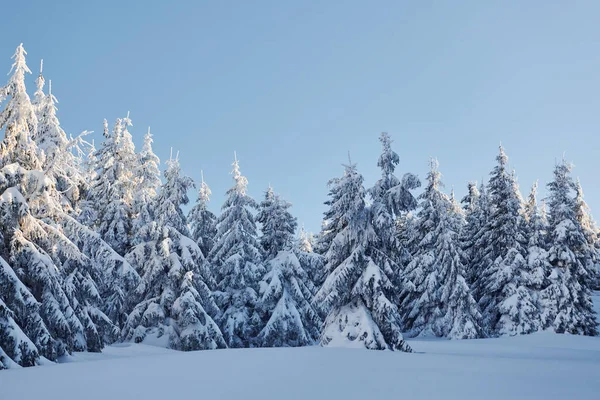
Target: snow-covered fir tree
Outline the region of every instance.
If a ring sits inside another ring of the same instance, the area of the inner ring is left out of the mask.
[[[261,233],[260,242],[264,251],[264,255],[268,259],[275,257],[279,251],[290,249],[292,244],[297,222],[288,210],[291,206],[290,203],[282,199],[274,193],[272,187],[269,187],[265,193],[265,198],[260,204],[258,213],[255,220],[261,224]]]
[[[219,319],[219,324],[229,347],[249,347],[260,327],[260,322],[255,316],[255,310],[259,287],[259,282],[264,273],[262,250],[258,240],[256,224],[253,213],[258,206],[254,199],[247,194],[248,179],[241,174],[237,157],[235,157],[231,173],[235,184],[227,192],[227,197],[223,205],[221,215],[217,218],[215,243],[209,255],[209,262],[217,280],[217,290],[215,296],[222,313]]]
[[[313,303],[326,318],[320,339],[321,345],[328,346],[351,342],[356,342],[369,349],[390,349],[410,352],[412,348],[404,341],[401,331],[401,319],[397,306],[390,300],[395,288],[389,277],[393,272],[393,263],[376,245],[381,242],[374,230],[371,211],[366,205],[365,200],[366,192],[363,186],[363,177],[358,172],[355,165],[350,162],[345,167],[344,176],[330,181],[330,199],[325,203],[331,207],[324,213],[330,229],[326,234],[329,247],[325,253],[327,278],[315,297]]]
[[[589,272],[583,264],[581,255],[587,253],[589,245],[586,239],[583,229],[577,219],[577,201],[573,193],[578,188],[570,175],[572,166],[563,160],[554,167],[554,180],[548,184],[549,200],[548,240],[550,244],[548,251],[548,261],[551,266],[551,273],[548,279],[548,285],[542,290],[543,314],[545,326],[553,329],[558,333],[565,333],[589,335],[598,335],[597,318],[592,305]]]
[[[402,214],[415,209],[417,205],[417,201],[410,191],[420,186],[420,181],[416,176],[407,172],[400,181],[394,174],[395,170],[399,162],[399,155],[391,149],[392,140],[388,133],[383,132],[379,139],[382,144],[382,152],[376,165],[381,169],[382,176],[369,191],[372,198],[373,225],[381,242],[382,251],[394,259],[399,251],[395,231],[396,221]]]
[[[487,237],[480,239],[485,234],[485,227],[489,218],[489,197],[485,186],[482,182],[478,189],[475,183],[470,183],[468,187],[468,193],[462,200],[466,224],[460,236],[462,250],[464,259],[465,269],[465,278],[472,289],[476,279],[479,275],[479,269],[485,265],[481,261],[485,256],[484,248],[480,246]],[[474,298],[478,298],[477,293],[474,292]]]
[[[456,339],[466,339],[482,337],[480,322],[481,316],[464,277],[464,270],[458,237],[463,221],[458,204],[441,191],[442,184],[437,159],[430,162],[431,169],[427,177],[427,185],[422,195],[416,231],[418,240],[418,249],[404,272],[404,278],[401,309],[404,316],[405,327],[412,336],[438,336]]]
[[[138,155],[138,164],[133,178],[136,185],[136,189],[133,197],[132,210],[135,217],[132,227],[132,244],[138,244],[149,239],[151,233],[146,230],[155,226],[152,222],[154,221],[153,209],[155,199],[161,183],[159,166],[160,162],[159,158],[155,155],[152,148],[153,138],[149,128],[147,134],[145,135],[142,149]]]
[[[132,139],[127,127],[132,125],[128,115],[125,119],[117,119],[113,130],[109,133],[105,122],[104,141],[95,155],[97,162],[96,170],[98,174],[90,189],[90,199],[95,202],[97,210],[97,218],[94,222],[94,226],[106,242],[110,244],[116,252],[123,256],[130,247],[132,230],[132,206],[135,183],[133,174],[136,169],[137,159]]]
[[[538,183],[536,181],[531,189],[524,207],[524,214],[526,227],[527,249],[527,262],[529,266],[530,282],[531,287],[535,292],[535,300],[539,302],[539,292],[546,284],[546,278],[549,274],[550,268],[547,258],[547,221],[538,207],[537,196]],[[539,304],[537,308],[542,308]]]
[[[298,259],[310,282],[312,287],[311,291],[315,294],[326,278],[324,266],[325,260],[323,256],[314,251],[314,240],[312,236],[306,232],[303,226],[302,226],[296,243],[295,252]]]
[[[38,121],[25,86],[25,73],[32,73],[26,64],[26,53],[21,43],[12,57],[14,62],[10,71],[11,75],[7,85],[2,88],[0,100],[9,99],[0,115],[0,130],[4,128],[5,136],[0,146],[0,167],[15,163],[29,170],[37,170],[41,168],[43,159],[35,142],[31,140],[33,135],[37,130]]]
[[[260,319],[261,327],[255,345],[263,347],[301,346],[314,343],[318,337],[321,322],[311,303],[312,297],[315,291],[311,281],[299,260],[293,248],[294,242],[293,237],[297,224],[296,219],[289,211],[291,204],[284,200],[269,187],[265,194],[265,198],[260,205],[257,220],[261,225],[262,235],[260,239],[267,262],[266,267],[267,271],[260,283],[259,296],[256,307],[256,316]]]
[[[226,345],[220,330],[212,318],[219,312],[209,287],[215,284],[206,265],[201,251],[193,239],[189,237],[187,222],[181,207],[189,202],[186,191],[194,185],[190,178],[181,175],[178,159],[169,159],[165,173],[165,182],[162,186],[150,212],[154,219],[147,223],[152,226],[141,228],[147,232],[146,240],[135,246],[125,257],[136,267],[142,278],[133,296],[140,301],[129,315],[123,331],[123,339],[141,342],[148,337],[159,339],[172,348],[186,351],[190,350],[224,348]]]
[[[576,207],[575,211],[577,220],[587,241],[587,245],[578,255],[583,265],[587,272],[585,277],[590,281],[583,283],[593,288],[600,288],[600,249],[598,245],[600,244],[598,234],[599,230],[592,216],[590,208],[584,199],[583,189],[579,180],[576,181]]]
[[[526,241],[522,220],[522,199],[513,173],[507,171],[508,159],[501,145],[499,154],[496,158],[498,165],[492,170],[489,185],[489,202],[490,212],[487,222],[478,235],[476,245],[482,251],[473,286],[476,299],[478,299],[484,322],[490,334],[497,335],[510,335],[531,333],[541,328],[540,313],[536,303],[531,271],[527,262]]]
[[[216,218],[215,214],[208,210],[208,203],[212,194],[211,190],[204,180],[204,175],[201,170],[201,182],[196,203],[188,215],[188,221],[190,225],[191,233],[192,237],[196,242],[206,257],[214,245],[214,241],[216,233]]]
[[[13,312],[9,314],[31,341],[40,355],[52,360],[66,353],[85,350],[100,351],[105,341],[116,336],[117,329],[106,315],[101,311],[102,301],[98,288],[103,279],[102,272],[92,260],[80,250],[69,235],[68,226],[72,219],[67,215],[53,179],[45,175],[41,169],[44,159],[32,138],[37,130],[37,117],[27,94],[24,81],[25,72],[29,71],[25,62],[25,52],[21,44],[17,50],[9,84],[1,90],[8,100],[0,114],[1,128],[5,129],[5,137],[2,143],[3,161],[0,170],[0,229],[3,240],[0,246],[0,255],[15,274],[5,271],[3,284],[13,287],[0,294],[2,302]],[[32,298],[39,304],[39,308],[34,306]]]
[[[73,214],[77,211],[80,198],[80,192],[85,183],[79,158],[74,154],[72,150],[82,151],[81,146],[86,144],[83,140],[81,135],[74,139],[69,139],[61,126],[56,113],[57,109],[56,105],[57,101],[52,92],[52,81],[49,81],[49,93],[41,98],[37,111],[38,120],[37,131],[33,137],[39,149],[44,152],[43,169],[47,175],[55,180],[56,188],[64,197],[66,210]],[[88,134],[85,131],[82,135]]]

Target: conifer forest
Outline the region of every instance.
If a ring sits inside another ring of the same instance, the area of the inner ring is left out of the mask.
[[[487,176],[484,181],[465,182],[462,199],[444,189],[441,164],[431,158],[426,177],[417,177],[394,150],[393,134],[380,134],[381,155],[372,161],[382,172],[373,186],[366,186],[358,166],[349,159],[332,176],[323,199],[327,208],[320,232],[308,233],[298,223],[291,203],[276,193],[277,181],[257,199],[250,197],[242,163],[231,152],[231,184],[218,214],[209,211],[210,175],[195,183],[180,167],[178,154],[161,161],[153,151],[154,134],[148,130],[139,149],[134,148],[132,123],[128,113],[105,121],[100,144],[88,140],[87,133],[67,133],[60,125],[57,98],[42,70],[35,72],[35,88],[26,88],[25,77],[33,72],[23,45],[18,45],[10,62],[7,56],[2,66],[11,72],[0,88],[0,235],[0,369],[37,366],[80,352],[100,353],[109,345],[121,343],[149,343],[175,350],[186,351],[237,348],[336,346],[347,344],[372,350],[415,351],[407,339],[432,337],[461,340],[529,335],[538,332],[598,336],[598,319],[592,303],[592,292],[600,288],[600,234],[568,159],[546,167],[554,172],[543,199],[537,196],[537,184],[523,192],[509,163],[510,148],[498,147],[496,159],[489,159],[489,171],[474,171],[473,176]]]

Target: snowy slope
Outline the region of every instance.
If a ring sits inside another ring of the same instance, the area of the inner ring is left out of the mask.
[[[441,340],[411,340],[413,354],[342,348],[248,349],[222,350],[182,353],[144,345],[121,345],[108,347],[103,354],[81,353],[69,358],[65,364],[0,371],[0,399],[39,400],[72,400],[141,399],[148,400],[212,398],[221,399],[417,399],[596,399],[600,390],[600,338],[538,333],[531,335],[509,338],[455,341]]]

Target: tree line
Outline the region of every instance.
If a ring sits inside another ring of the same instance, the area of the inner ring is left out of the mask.
[[[299,229],[289,203],[269,187],[259,203],[250,196],[236,156],[232,165],[233,183],[217,216],[208,209],[211,192],[202,175],[196,201],[187,216],[182,209],[195,182],[181,172],[177,155],[167,160],[161,177],[159,158],[152,152],[153,136],[149,130],[138,153],[133,144],[129,114],[110,125],[104,120],[103,140],[98,149],[86,140],[86,132],[74,137],[66,134],[57,117],[57,100],[40,70],[32,99],[25,88],[26,52],[21,44],[15,53],[8,83],[0,89],[0,130],[5,131],[0,147],[0,368],[37,365],[79,351],[100,352],[105,345],[121,341],[146,342],[184,351],[222,348],[336,345],[352,341],[370,349],[413,351],[403,337],[430,336],[465,339],[524,334],[547,329],[560,333],[598,335],[590,291],[598,285],[599,233],[583,197],[581,185],[571,177],[571,166],[564,160],[556,165],[547,200],[538,204],[536,184],[524,200],[502,146],[487,183],[468,183],[468,194],[460,201],[444,192],[438,162],[432,158],[421,194],[413,194],[422,184],[415,174],[396,175],[399,158],[387,133],[381,134],[382,153],[377,163],[382,177],[369,189],[350,158],[341,176],[331,179],[321,231],[314,235]]]

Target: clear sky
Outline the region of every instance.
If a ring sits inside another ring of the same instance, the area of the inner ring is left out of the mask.
[[[326,181],[341,174],[348,150],[370,186],[378,177],[379,132],[389,131],[401,158],[398,174],[410,171],[424,178],[430,155],[438,158],[448,191],[452,186],[462,198],[468,180],[482,180],[493,167],[498,144],[503,142],[525,196],[535,178],[544,186],[551,177],[554,163],[564,155],[576,165],[574,174],[580,177],[591,209],[600,214],[599,156],[600,152],[600,2],[596,1],[184,1],[103,1],[14,1],[1,5],[0,70],[9,71],[14,48],[23,41],[33,73],[28,82],[31,94],[40,59],[44,58],[44,76],[53,81],[53,93],[58,97],[60,122],[70,134],[93,129],[99,141],[104,117],[111,122],[131,111],[134,139],[139,146],[149,125],[155,135],[155,151],[162,160],[168,159],[170,147],[179,150],[183,171],[199,181],[201,168],[214,194],[211,207],[218,212],[227,188],[231,186],[230,166],[236,149],[243,174],[248,176],[250,193],[259,200],[269,184],[294,204],[293,211],[309,230],[318,231],[327,193]]]

